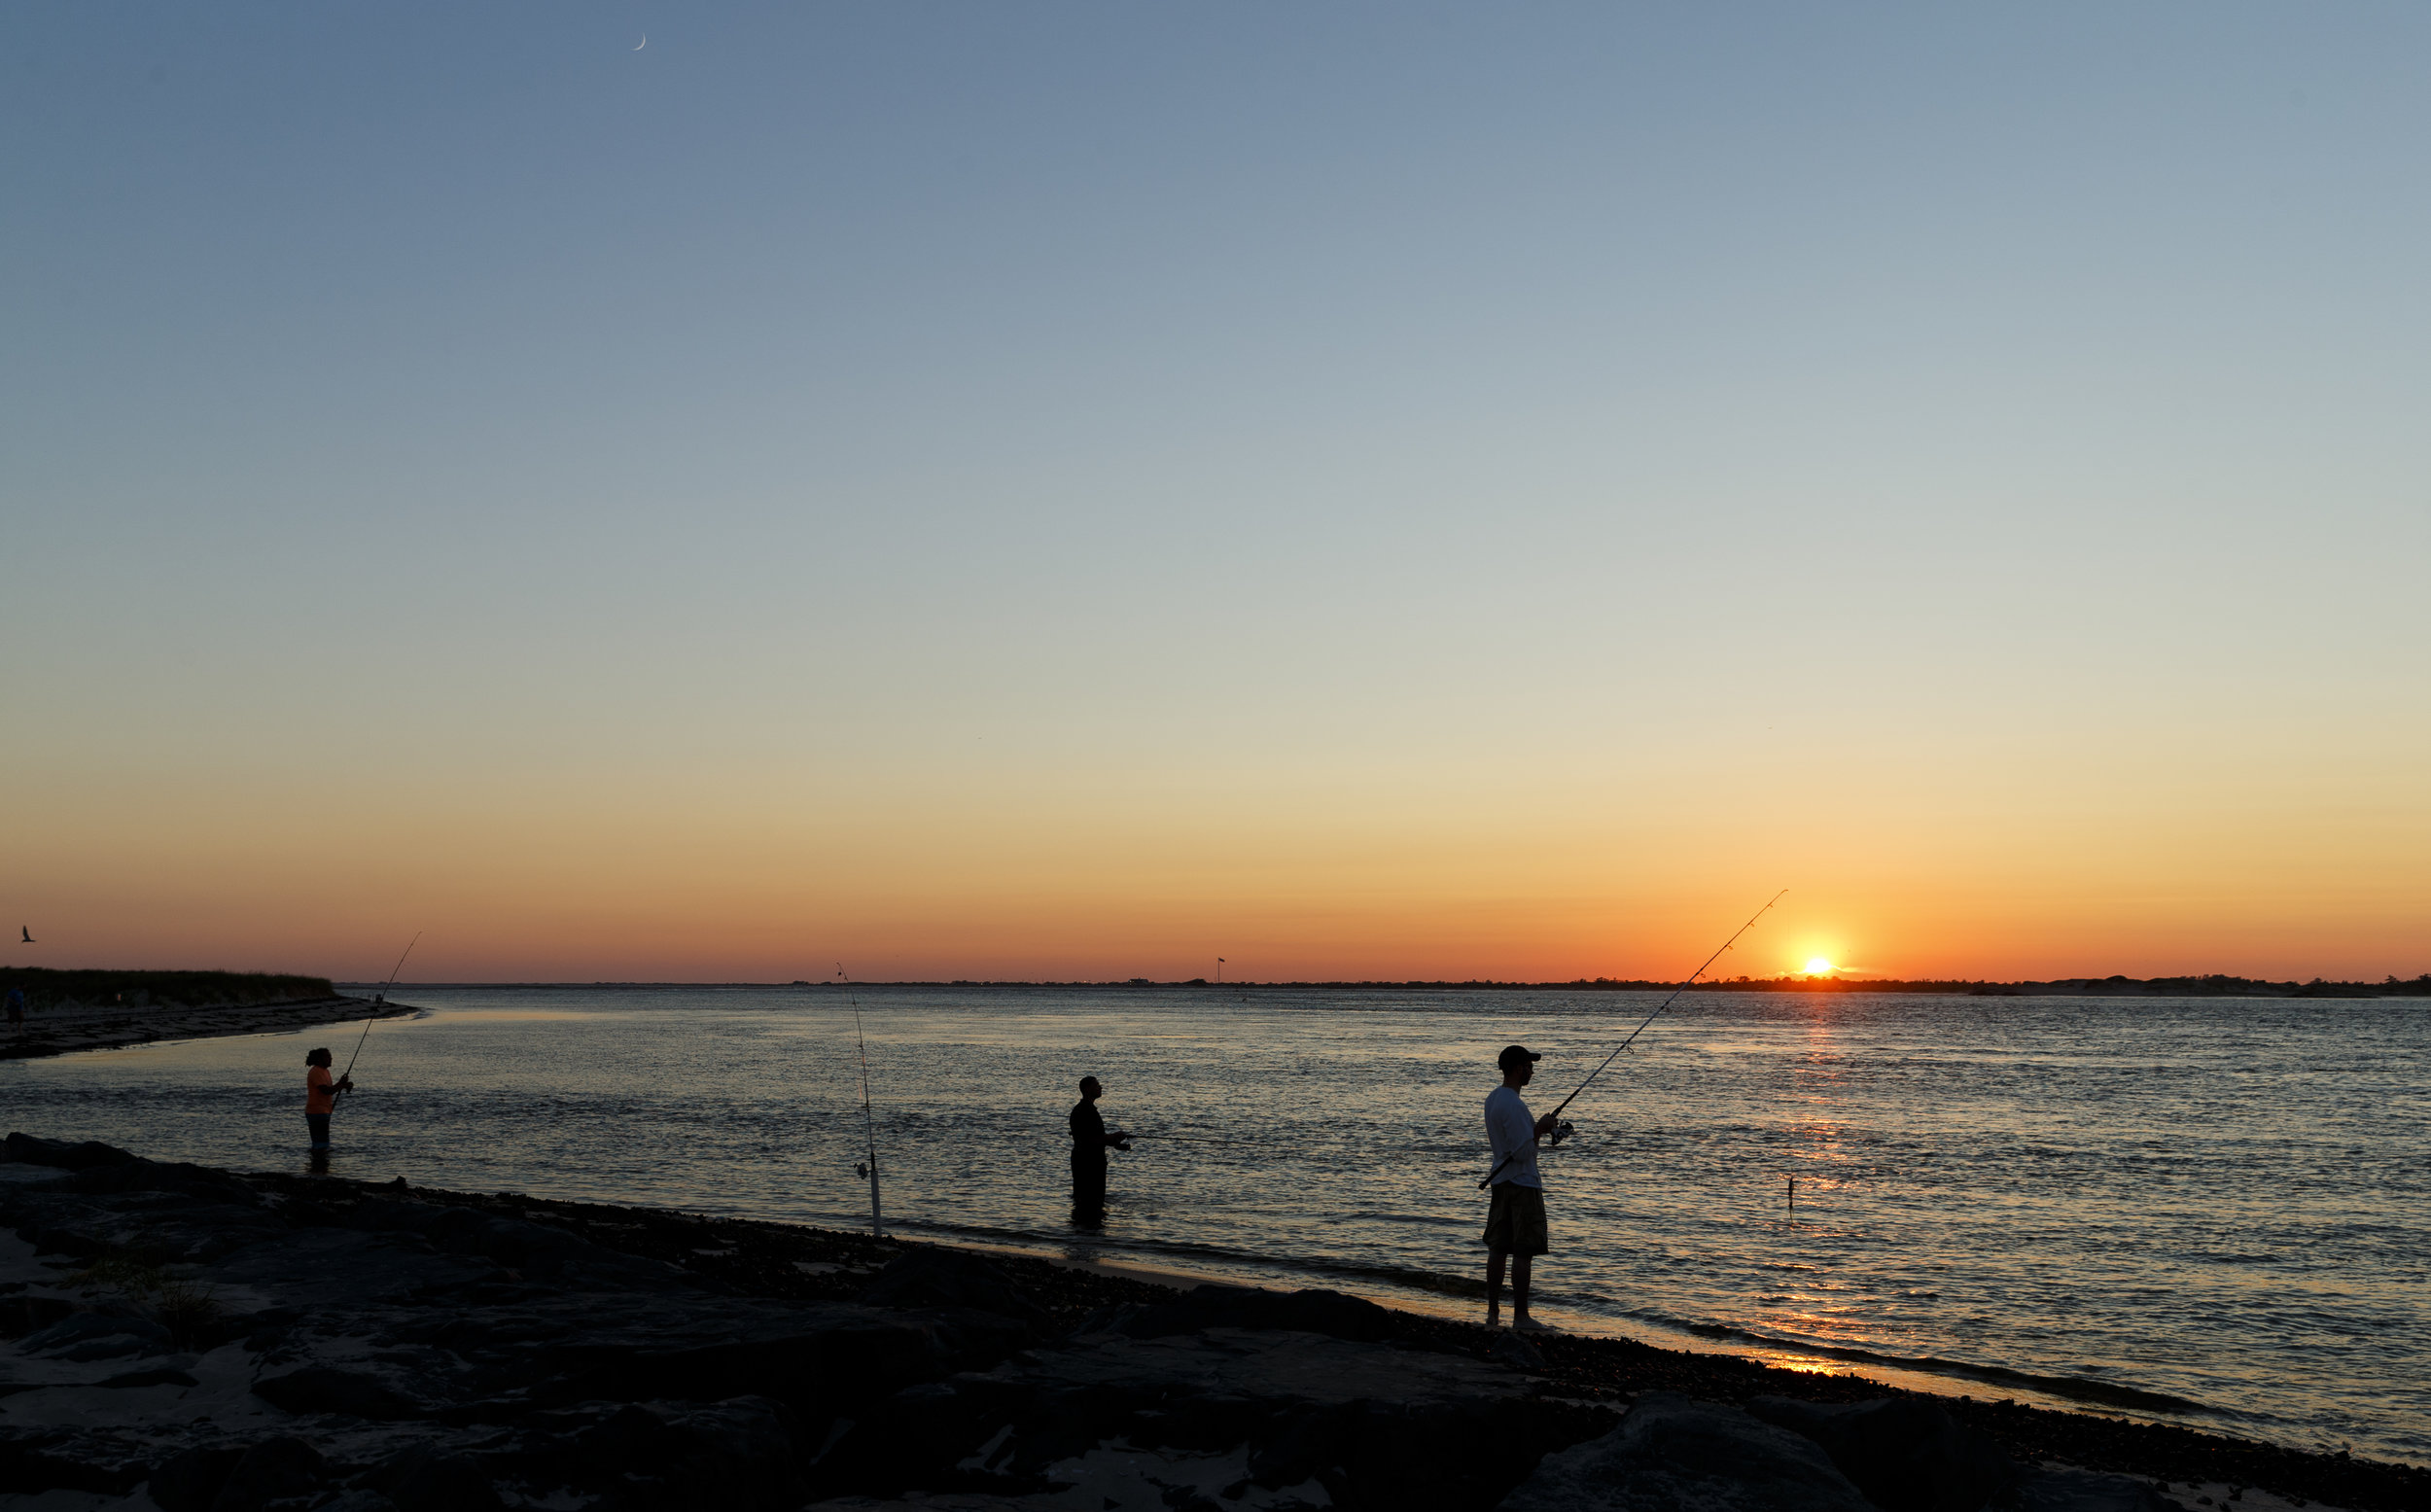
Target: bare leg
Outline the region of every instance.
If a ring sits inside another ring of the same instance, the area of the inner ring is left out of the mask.
[[[1533,1271],[1533,1256],[1523,1254],[1511,1257],[1511,1270],[1513,1293],[1513,1319],[1515,1323],[1530,1317],[1529,1299]]]
[[[1505,1264],[1505,1255],[1500,1250],[1491,1250],[1489,1254],[1487,1265],[1488,1304],[1487,1324],[1490,1328],[1499,1322],[1500,1291]],[[1527,1265],[1524,1256],[1521,1265]]]

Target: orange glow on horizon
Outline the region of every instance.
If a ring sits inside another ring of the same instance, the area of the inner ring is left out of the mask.
[[[264,776],[91,765],[34,774],[45,803],[16,817],[6,900],[42,943],[9,950],[9,965],[283,969],[377,981],[415,930],[427,932],[406,974],[421,981],[780,981],[824,978],[841,959],[863,980],[1188,980],[1225,955],[1227,980],[1679,980],[1779,886],[1791,891],[1710,972],[1771,976],[1816,959],[1866,977],[2008,980],[2221,972],[2276,980],[2409,978],[2431,967],[2431,828],[2367,814],[2345,829],[2296,807],[2223,833],[2204,811],[1949,819],[1911,794],[1871,794],[1864,819],[1800,826],[1833,783],[1846,810],[1865,774],[1801,773],[1715,828],[1704,817],[1742,802],[1737,773],[1653,773],[1638,788],[1662,788],[1676,815],[1613,793],[1602,768],[1549,774],[1539,790],[1513,789],[1493,768],[1369,772],[1356,785],[1299,769],[1131,773],[1086,763],[967,772],[733,765],[699,783],[614,768],[401,771],[302,758]]]

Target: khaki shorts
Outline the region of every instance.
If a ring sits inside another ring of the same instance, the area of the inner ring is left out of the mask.
[[[1512,1182],[1495,1184],[1488,1220],[1482,1238],[1490,1252],[1532,1256],[1549,1252],[1548,1233],[1541,1190]]]

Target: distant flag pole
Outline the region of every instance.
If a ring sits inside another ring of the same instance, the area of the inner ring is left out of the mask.
[[[1216,981],[1217,985],[1221,985],[1221,968],[1223,964],[1225,964],[1225,958],[1218,956],[1216,959]]]

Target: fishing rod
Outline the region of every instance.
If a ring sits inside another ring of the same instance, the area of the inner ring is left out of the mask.
[[[385,1004],[385,991],[393,987],[407,957],[418,942],[420,931],[416,932],[392,970],[391,976],[375,996],[374,1003]],[[379,1015],[368,1017],[365,1028],[344,1072],[339,1078],[341,1082],[350,1076],[352,1067],[358,1059],[370,1029]],[[338,1101],[344,1096],[344,1088],[332,1095],[332,1112],[335,1110]]]
[[[857,995],[848,995],[855,1014],[857,1040],[860,1052],[861,1075],[867,1144],[867,1159],[865,1164],[856,1166],[856,1176],[869,1181],[873,1238],[883,1239],[879,1175],[874,1134],[874,1115],[871,1105],[865,1043]],[[850,986],[850,979],[838,962],[835,974]]]
[[[1786,894],[1787,889],[1783,889],[1752,915],[1685,980],[1649,1014],[1614,1051],[1609,1054],[1550,1115],[1557,1122],[1550,1143],[1557,1144],[1570,1130],[1559,1121],[1560,1114],[1664,1011],[1702,975],[1703,971],[1724,953]],[[1487,1178],[1479,1183],[1478,1190],[1487,1190],[1501,1171],[1520,1158],[1522,1151],[1514,1151],[1496,1166]]]

